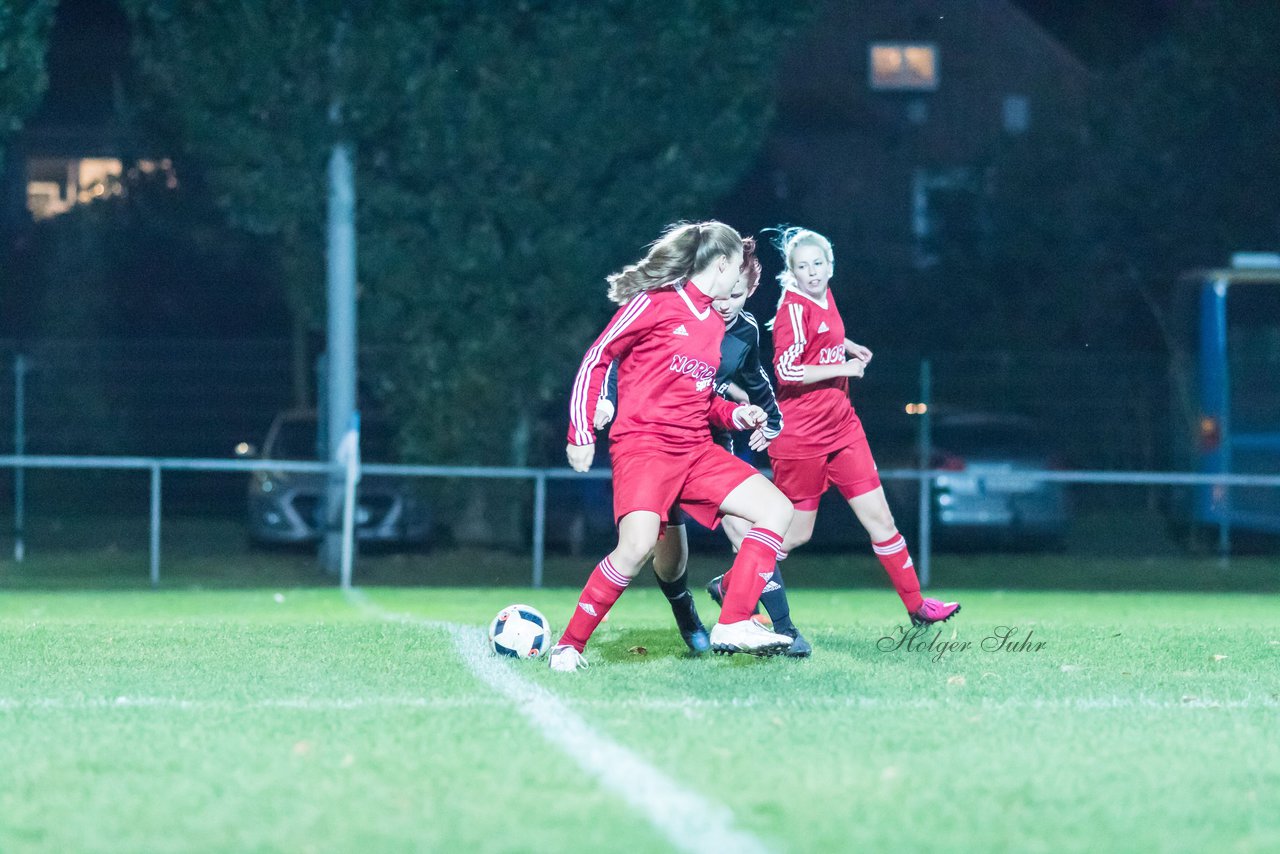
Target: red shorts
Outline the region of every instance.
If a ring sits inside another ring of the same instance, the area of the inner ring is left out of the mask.
[[[672,517],[677,505],[704,527],[715,528],[722,515],[719,509],[725,498],[738,486],[758,472],[754,467],[709,441],[692,450],[674,453],[652,450],[613,455],[613,485],[615,522],[632,511],[643,510],[657,513],[664,523]],[[672,522],[680,524],[678,511]]]
[[[774,483],[785,496],[791,500],[796,510],[805,511],[816,510],[821,497],[832,484],[846,500],[873,491],[881,485],[876,466],[866,439],[862,438],[848,446],[825,456],[795,460],[772,460]]]

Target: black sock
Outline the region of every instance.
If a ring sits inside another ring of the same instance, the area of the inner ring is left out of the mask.
[[[670,603],[673,614],[680,629],[689,632],[696,631],[702,628],[694,603],[693,597],[687,586],[687,571],[678,578],[672,581],[665,581],[661,577],[657,578],[658,585]]]
[[[775,564],[773,576],[766,585],[760,597],[760,602],[768,613],[773,624],[774,631],[782,632],[794,629],[789,612],[789,605],[780,569],[780,564]]]

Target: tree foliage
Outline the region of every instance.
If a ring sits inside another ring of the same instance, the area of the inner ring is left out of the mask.
[[[45,61],[48,38],[52,23],[55,0],[5,0],[0,6],[0,163],[3,159],[3,144],[10,135],[20,130],[26,117],[39,105],[48,83]]]
[[[275,236],[301,258],[321,257],[325,158],[335,139],[353,142],[356,151],[362,339],[380,355],[362,366],[372,388],[403,425],[410,455],[423,459],[496,462],[508,459],[512,428],[531,412],[567,392],[577,358],[612,308],[604,299],[604,274],[636,256],[664,222],[704,215],[749,165],[770,119],[774,42],[798,13],[766,0],[676,0],[659,8],[640,0],[421,2],[343,3],[333,0],[210,0],[180,4],[134,0],[145,67],[187,144],[235,222]],[[318,308],[323,280],[315,276],[295,284],[299,300]]]

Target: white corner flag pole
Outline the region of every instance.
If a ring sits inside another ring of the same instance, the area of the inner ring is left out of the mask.
[[[350,425],[339,446],[338,457],[345,465],[345,484],[343,510],[341,556],[341,589],[351,590],[354,547],[354,529],[356,502],[356,486],[360,479],[360,452],[359,448],[360,416],[356,410],[352,415]]]

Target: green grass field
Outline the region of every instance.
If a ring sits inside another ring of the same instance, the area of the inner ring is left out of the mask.
[[[928,649],[897,647],[900,606],[888,588],[795,590],[792,612],[817,649],[810,661],[686,657],[660,594],[649,585],[627,592],[588,649],[591,669],[572,675],[484,655],[480,626],[505,603],[528,601],[561,626],[574,605],[576,588],[370,587],[350,599],[331,589],[262,586],[251,590],[48,590],[9,567],[9,590],[0,594],[0,851],[670,851],[674,850],[1280,851],[1280,612],[1271,594],[955,590],[965,607]],[[1015,629],[1008,642],[987,641],[1003,625]],[[1265,575],[1266,561],[1241,572]],[[700,595],[704,618],[715,609]]]

